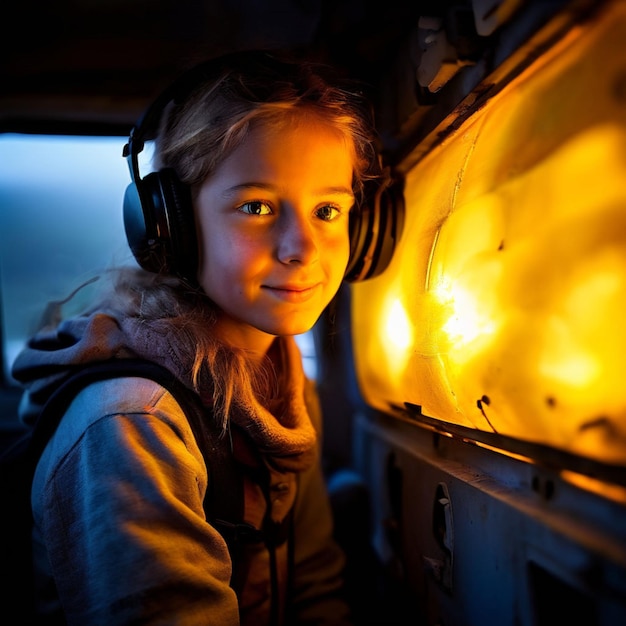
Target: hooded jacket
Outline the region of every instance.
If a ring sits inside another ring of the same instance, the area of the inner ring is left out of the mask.
[[[68,623],[83,626],[141,624],[244,626],[270,624],[272,587],[280,599],[277,624],[348,624],[348,611],[340,596],[343,555],[332,539],[331,514],[319,461],[320,415],[312,383],[304,377],[299,350],[293,338],[279,338],[288,381],[283,391],[285,410],[277,417],[259,403],[235,401],[230,415],[233,453],[244,472],[244,519],[258,529],[267,515],[279,526],[291,510],[294,541],[282,543],[273,554],[263,543],[246,545],[235,566],[242,581],[237,595],[231,585],[232,563],[226,541],[206,519],[203,502],[209,478],[207,464],[185,415],[173,396],[155,381],[138,378],[119,378],[89,384],[72,402],[38,463],[31,496],[34,517],[33,542],[38,590],[38,607],[43,623],[59,623],[60,606]],[[15,361],[12,375],[27,388],[20,408],[22,420],[31,422],[68,368],[113,358],[141,358],[159,362],[188,387],[192,387],[191,366],[179,353],[175,334],[156,330],[138,319],[101,311],[62,322],[56,329],[36,335]],[[288,552],[292,550],[293,569],[288,581]],[[261,468],[268,484],[257,479]]]

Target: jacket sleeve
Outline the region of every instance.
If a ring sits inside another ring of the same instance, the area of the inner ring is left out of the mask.
[[[153,396],[141,411],[126,410],[122,403],[129,390],[108,382],[92,385],[76,397],[38,467],[33,496],[36,525],[45,544],[51,571],[69,624],[118,626],[129,624],[199,626],[210,624],[239,625],[237,599],[229,585],[231,565],[226,544],[219,533],[204,520],[203,498],[207,482],[206,468],[185,417],[171,396],[153,382],[134,379],[135,391],[130,397],[146,397],[136,386],[151,386]],[[115,412],[106,411],[111,404],[117,407]],[[121,401],[110,398],[117,393]]]
[[[290,624],[301,626],[348,626],[351,622],[349,608],[344,596],[343,574],[345,563],[344,554],[333,539],[333,526],[332,513],[318,452],[318,460],[311,469],[300,475],[298,493],[294,515],[294,534],[293,615]],[[313,422],[321,438],[321,420],[318,401],[310,386],[307,393],[307,405]]]

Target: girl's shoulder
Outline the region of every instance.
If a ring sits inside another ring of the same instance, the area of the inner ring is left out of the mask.
[[[115,445],[119,438],[131,429],[150,442],[150,434],[156,428],[168,433],[172,440],[180,440],[197,455],[199,455],[191,427],[183,409],[169,390],[154,380],[135,376],[102,380],[90,384],[77,393],[63,416],[55,433],[47,446],[46,453],[59,461],[84,440],[96,440],[101,447]]]

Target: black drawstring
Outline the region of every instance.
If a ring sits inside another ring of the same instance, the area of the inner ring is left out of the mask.
[[[273,626],[279,626],[280,624],[279,592],[276,553],[276,546],[272,543],[267,546],[269,552],[270,564],[270,582],[271,586],[270,607],[270,624]]]
[[[294,578],[295,562],[295,524],[292,522],[293,514],[296,504],[295,500],[288,515],[287,544],[287,576],[285,602],[285,623],[289,624],[292,623],[292,605]],[[296,475],[296,501],[299,494],[299,475]]]

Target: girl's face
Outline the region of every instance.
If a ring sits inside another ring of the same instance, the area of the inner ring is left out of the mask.
[[[254,350],[266,350],[274,336],[300,334],[310,329],[338,290],[349,259],[349,211],[354,202],[352,183],[354,161],[352,148],[343,136],[322,120],[309,116],[287,120],[278,128],[260,124],[253,128],[245,140],[215,171],[201,186],[195,204],[195,208],[200,244],[199,282],[209,297],[219,306],[218,331],[232,344]]]

